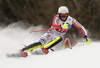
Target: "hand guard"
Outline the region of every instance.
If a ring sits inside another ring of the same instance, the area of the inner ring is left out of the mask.
[[[61,26],[61,28],[68,29],[72,28],[71,27],[71,25],[69,24],[65,24]]]
[[[91,43],[86,35],[85,37],[84,35],[85,40],[86,38],[87,45],[89,45]]]

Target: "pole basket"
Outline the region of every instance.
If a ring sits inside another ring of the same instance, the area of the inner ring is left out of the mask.
[[[69,38],[66,38],[64,41],[63,48],[65,48],[66,41],[68,41],[68,43],[71,50],[72,48]]]

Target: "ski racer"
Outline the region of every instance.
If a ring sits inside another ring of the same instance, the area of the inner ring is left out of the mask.
[[[47,51],[62,41],[63,37],[64,34],[70,29],[72,25],[79,29],[81,32],[88,43],[86,44],[90,44],[89,40],[88,39],[86,29],[85,30],[84,26],[81,25],[77,20],[73,18],[69,15],[69,11],[67,7],[65,6],[60,6],[58,10],[58,14],[54,16],[52,23],[52,24],[51,28],[55,28],[50,30],[49,30],[41,37],[39,41],[29,45],[25,47],[21,50],[21,54],[22,53],[24,57],[27,57],[28,53],[27,55],[28,52],[33,50],[37,48],[41,48],[44,54],[48,54],[49,51]]]

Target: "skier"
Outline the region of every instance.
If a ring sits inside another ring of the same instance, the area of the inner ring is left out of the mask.
[[[37,48],[41,48],[44,54],[48,54],[49,51],[47,51],[56,45],[60,42],[62,41],[63,37],[63,36],[67,31],[68,30],[71,28],[71,24],[72,25],[79,29],[88,43],[89,45],[90,43],[88,39],[87,34],[87,33],[84,27],[85,26],[83,26],[75,19],[70,16],[69,15],[69,11],[67,7],[65,6],[60,6],[58,10],[58,14],[54,16],[52,23],[52,24],[51,28],[55,28],[50,30],[49,30],[41,37],[39,41],[34,43],[27,46],[22,49],[21,50],[20,52],[22,53],[24,57],[27,57],[28,53],[27,55],[28,52],[33,50]]]

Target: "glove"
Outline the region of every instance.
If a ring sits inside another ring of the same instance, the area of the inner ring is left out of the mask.
[[[61,28],[68,29],[72,28],[71,27],[71,25],[69,24],[65,24],[61,26]]]
[[[85,37],[84,35],[85,40],[86,38],[87,45],[89,45],[91,43],[86,35]]]

